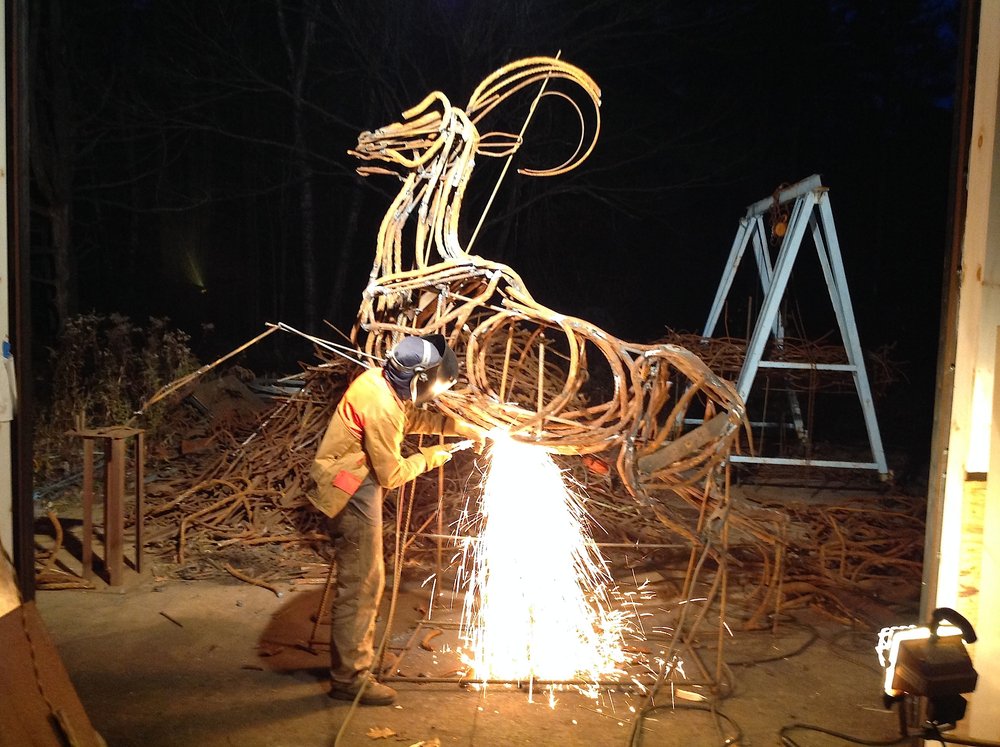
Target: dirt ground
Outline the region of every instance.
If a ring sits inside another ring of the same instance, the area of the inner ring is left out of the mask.
[[[820,613],[803,611],[782,618],[774,630],[740,631],[739,589],[730,589],[732,630],[724,634],[724,691],[714,713],[696,700],[700,688],[659,688],[652,699],[624,678],[601,688],[596,700],[569,689],[556,693],[554,705],[544,689],[497,685],[481,690],[460,683],[455,675],[458,609],[451,593],[432,595],[422,580],[404,575],[390,616],[390,588],[380,620],[379,638],[391,616],[388,646],[397,673],[389,681],[400,693],[395,707],[358,707],[326,697],[327,633],[324,617],[315,623],[323,585],[277,584],[270,590],[231,579],[184,581],[128,570],[124,585],[86,590],[38,591],[37,605],[90,718],[109,745],[287,746],[372,745],[622,745],[673,746],[780,744],[779,733],[794,724],[810,724],[870,741],[897,736],[897,714],[883,709],[875,652],[876,630],[847,627]],[[643,629],[652,631],[667,618],[670,568],[650,572],[649,598],[642,601]],[[682,655],[689,679],[698,680],[698,661],[715,668],[715,626]],[[637,643],[629,675],[648,686],[657,642],[653,635]],[[845,740],[805,728],[787,732],[797,745],[842,745]]]

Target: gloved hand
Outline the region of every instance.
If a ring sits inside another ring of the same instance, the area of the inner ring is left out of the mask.
[[[451,452],[447,447],[439,446],[432,446],[430,447],[422,447],[420,450],[426,461],[428,471],[441,466],[450,460],[452,456]]]
[[[472,448],[478,453],[482,453],[487,435],[488,431],[484,428],[468,422],[460,420],[456,420],[455,425],[455,430],[456,434],[465,438],[473,440],[475,443]]]

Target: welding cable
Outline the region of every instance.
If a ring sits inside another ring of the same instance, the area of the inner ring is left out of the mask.
[[[779,743],[784,747],[800,747],[799,743],[787,736],[787,732],[794,730],[810,731],[825,734],[851,743],[876,747],[888,747],[911,742],[917,735],[910,735],[906,734],[890,739],[872,740],[856,737],[828,728],[815,725],[794,722],[781,727],[779,734]]]
[[[790,651],[765,657],[726,662],[731,667],[751,666],[785,660],[800,655],[810,648],[820,637],[819,631],[814,627],[798,621],[792,618],[790,622],[792,626],[808,632],[806,640]],[[770,629],[764,632],[771,633]]]
[[[656,681],[650,690],[648,698],[648,705],[638,712],[634,722],[629,744],[635,747],[641,743],[641,728],[646,715],[656,709],[664,707],[655,705],[655,697],[659,689],[665,682],[669,668],[664,668],[658,675]],[[703,537],[703,548],[689,576],[691,582],[686,582],[687,591],[691,591],[698,582],[706,561],[715,545],[710,534],[706,531]],[[664,658],[666,662],[671,662],[678,646],[678,640],[682,635],[688,613],[689,605],[683,605],[675,627],[675,634]],[[695,621],[700,624],[712,603],[718,595],[720,570],[711,586],[704,608]],[[698,706],[686,704],[674,704],[674,706],[695,710],[709,711],[716,715],[717,722],[720,717],[728,720],[735,726],[735,722],[712,705],[708,706]],[[733,744],[738,742],[738,738],[725,738],[724,744]],[[724,662],[722,666],[723,672],[731,677],[731,671]],[[728,690],[727,697],[732,691],[732,682],[730,678]],[[717,723],[720,734],[722,733],[721,723]],[[692,644],[689,638],[687,645]],[[698,626],[693,624],[692,629]]]
[[[880,667],[876,667],[872,664],[868,664],[850,656],[850,654],[860,652],[851,649],[840,642],[841,638],[851,635],[860,635],[865,636],[865,645],[862,651],[866,656],[870,656],[871,646],[869,641],[877,638],[877,631],[859,631],[852,628],[838,632],[826,641],[829,648],[834,655],[848,662],[869,670],[881,677],[885,671]]]
[[[942,734],[940,730],[935,726],[931,726],[926,728],[921,736],[925,739],[932,739],[941,742],[942,745],[951,744],[968,745],[972,747],[1000,747],[1000,742],[984,740],[979,740],[971,738],[954,736]]]
[[[871,740],[855,737],[824,727],[796,722],[787,724],[780,729],[778,736],[779,743],[785,747],[799,747],[798,743],[791,739],[786,733],[796,729],[826,734],[852,743],[880,747],[887,747],[913,740],[918,735],[910,734],[905,704],[901,702],[898,712],[898,720],[899,736],[892,739]]]
[[[639,722],[654,711],[668,709],[674,711],[680,710],[699,711],[711,714],[716,724],[716,728],[723,740],[721,744],[725,747],[739,744],[743,738],[743,732],[738,723],[734,719],[711,704],[673,703],[667,704],[646,706],[637,716],[636,722]],[[629,744],[633,747],[641,747],[641,730]],[[726,736],[723,727],[723,721],[728,723],[735,731],[734,735]]]

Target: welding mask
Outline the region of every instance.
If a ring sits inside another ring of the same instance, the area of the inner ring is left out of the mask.
[[[457,358],[440,333],[419,337],[411,336],[403,338],[388,354],[385,367],[387,378],[401,398],[419,404],[429,402],[454,385],[458,377],[458,365]]]

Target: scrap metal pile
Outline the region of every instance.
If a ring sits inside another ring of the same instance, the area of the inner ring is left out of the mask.
[[[705,338],[700,333],[685,333],[668,328],[658,342],[677,345],[696,351],[701,359],[721,377],[735,381],[738,377],[746,356],[747,342],[746,338],[726,337]],[[822,340],[796,338],[785,335],[780,345],[769,351],[769,360],[815,364],[848,364],[846,353],[843,344],[827,343]],[[845,391],[855,394],[856,390],[850,377],[841,371],[826,371],[815,368],[808,370],[782,369],[779,378],[782,386],[809,393],[820,391]],[[887,348],[866,354],[866,362],[873,395],[882,396],[901,377],[900,366],[890,357],[891,349]],[[765,368],[757,374],[766,378],[770,373]]]

